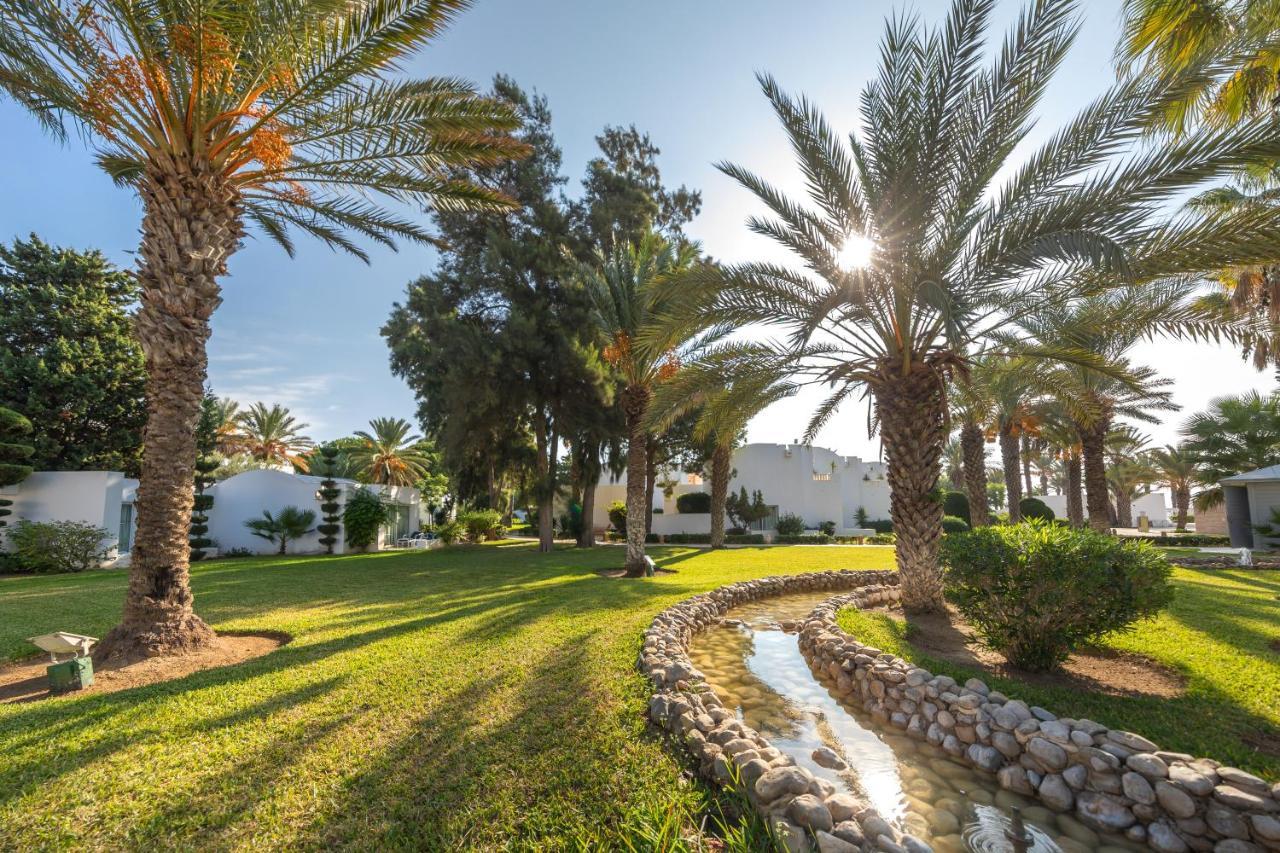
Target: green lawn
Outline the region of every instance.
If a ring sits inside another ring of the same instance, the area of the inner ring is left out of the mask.
[[[697,810],[706,793],[682,780],[679,759],[647,731],[643,715],[647,691],[634,667],[641,635],[655,613],[681,598],[736,580],[763,575],[837,568],[889,568],[890,548],[653,549],[658,561],[679,573],[644,581],[603,579],[595,570],[622,564],[619,547],[538,555],[530,545],[502,544],[470,549],[347,557],[237,560],[198,564],[193,573],[198,609],[218,630],[284,630],[294,642],[261,659],[146,688],[0,707],[0,848],[226,848],[351,846],[365,848],[598,848],[615,839],[642,840],[665,820]],[[0,579],[0,660],[27,655],[25,636],[63,628],[99,636],[116,620],[126,579],[121,571],[69,576]]]
[[[1135,631],[1110,637],[1106,645],[1146,655],[1185,674],[1188,686],[1185,696],[1170,700],[1114,697],[1016,682],[946,663],[913,651],[904,625],[884,615],[847,610],[838,615],[841,626],[861,641],[904,656],[933,671],[964,679],[976,675],[998,690],[1066,716],[1087,717],[1116,728],[1128,729],[1152,738],[1164,748],[1214,758],[1275,780],[1280,777],[1280,647],[1280,571],[1189,569],[1175,570],[1176,597],[1172,606],[1158,618],[1140,624]]]

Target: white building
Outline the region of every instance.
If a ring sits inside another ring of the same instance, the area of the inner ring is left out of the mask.
[[[883,463],[842,456],[826,449],[803,445],[747,444],[735,450],[732,462],[734,471],[729,490],[735,494],[744,486],[750,495],[759,489],[766,504],[773,508],[771,516],[757,526],[762,530],[772,529],[779,514],[801,515],[807,527],[816,529],[822,522],[833,521],[839,531],[858,528],[857,518],[860,507],[869,520],[889,518],[889,491]],[[676,533],[707,533],[710,529],[710,515],[678,513],[676,501],[681,494],[709,491],[709,483],[696,475],[672,474],[670,481],[661,476],[652,496],[654,509],[653,532],[663,536]],[[598,530],[609,526],[608,506],[615,501],[625,501],[626,477],[612,482],[606,474],[597,487],[593,524]]]
[[[1227,477],[1220,482],[1223,490],[1227,532],[1233,548],[1275,548],[1277,543],[1275,537],[1268,537],[1257,531],[1254,526],[1272,524],[1272,512],[1280,507],[1280,464]]]
[[[136,526],[134,502],[138,482],[117,472],[80,472],[36,472],[18,485],[0,488],[0,495],[14,502],[7,520],[11,525],[20,519],[34,522],[75,521],[105,528],[106,565],[127,565]],[[269,511],[274,515],[288,505],[315,511],[317,525],[323,521],[318,492],[323,478],[268,469],[246,471],[211,486],[206,492],[215,498],[209,513],[209,538],[216,542],[209,555],[239,547],[261,554],[276,553],[277,546],[250,533],[244,523]],[[380,494],[390,509],[390,521],[380,532],[376,548],[385,548],[417,530],[420,523],[420,495],[414,487],[364,486]],[[318,553],[323,550],[316,532],[288,545],[290,553]],[[342,492],[338,502],[344,505],[348,496],[361,485],[352,480],[336,480]],[[345,540],[340,536],[334,553],[346,553]]]
[[[1166,500],[1166,493],[1161,490],[1142,495],[1132,500],[1131,513],[1134,524],[1138,525],[1140,516],[1146,515],[1152,528],[1164,528],[1173,526]],[[1036,499],[1040,500],[1054,512],[1056,518],[1067,518],[1067,499],[1065,495],[1035,495]]]

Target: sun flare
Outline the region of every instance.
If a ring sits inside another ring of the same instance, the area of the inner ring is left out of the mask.
[[[860,234],[850,234],[844,242],[838,253],[838,261],[841,268],[846,269],[859,269],[870,265],[875,243],[869,238]]]

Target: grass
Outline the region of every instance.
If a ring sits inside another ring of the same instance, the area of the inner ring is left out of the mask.
[[[1141,733],[1168,749],[1214,758],[1274,780],[1280,777],[1280,647],[1280,571],[1177,568],[1174,575],[1176,595],[1173,605],[1156,619],[1140,623],[1134,631],[1110,636],[1104,645],[1145,655],[1182,673],[1187,679],[1187,693],[1175,699],[1117,697],[1035,685],[989,675],[915,652],[910,643],[910,628],[886,615],[846,609],[837,616],[841,627],[860,641],[911,659],[929,670],[963,680],[977,675],[997,690],[1065,716],[1090,718],[1109,726]]]
[[[312,848],[340,846],[374,849],[672,849],[711,805],[706,790],[687,781],[678,755],[654,735],[643,720],[648,690],[634,667],[642,633],[657,611],[685,597],[743,578],[835,568],[887,568],[893,564],[890,548],[651,549],[659,563],[678,572],[644,581],[603,579],[596,570],[621,565],[621,548],[539,554],[528,544],[499,543],[480,547],[348,557],[229,560],[197,564],[192,574],[199,612],[220,631],[287,631],[293,642],[260,659],[145,688],[0,706],[0,848]],[[117,619],[127,577],[119,571],[53,577],[0,578],[0,661],[30,654],[25,637],[57,628],[101,636]],[[749,824],[733,847],[760,848]]]

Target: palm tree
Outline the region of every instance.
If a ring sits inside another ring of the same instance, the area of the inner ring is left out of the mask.
[[[1170,489],[1176,513],[1176,531],[1185,532],[1191,501],[1192,486],[1198,481],[1196,464],[1184,446],[1167,445],[1163,448],[1152,449],[1149,454],[1149,460],[1158,480]]]
[[[970,522],[973,527],[984,526],[990,523],[990,516],[987,487],[986,452],[986,436],[982,425],[990,419],[994,404],[988,388],[980,381],[976,381],[972,368],[963,379],[955,383],[951,391],[950,399],[953,409],[952,418],[960,423],[959,436],[962,480],[970,509]]]
[[[794,394],[797,388],[789,382],[777,380],[774,376],[743,377],[730,381],[725,380],[735,372],[726,368],[726,358],[750,357],[756,347],[750,344],[724,348],[706,354],[698,361],[682,366],[672,380],[660,386],[654,398],[647,421],[653,431],[664,429],[684,413],[697,411],[692,437],[699,442],[711,442],[713,447],[710,460],[711,512],[710,544],[712,549],[724,548],[726,506],[732,470],[732,452],[739,444],[749,421],[767,407]]]
[[[773,263],[749,263],[706,270],[699,321],[765,326],[790,332],[776,347],[797,378],[832,389],[810,424],[809,436],[848,398],[869,391],[884,445],[904,602],[911,611],[943,608],[938,552],[942,510],[934,495],[946,432],[946,381],[991,332],[1021,315],[1121,280],[1137,283],[1215,266],[1218,257],[1264,258],[1274,253],[1274,223],[1280,214],[1237,211],[1225,219],[1183,215],[1166,219],[1162,206],[1208,178],[1229,174],[1239,163],[1280,149],[1272,129],[1261,120],[1159,146],[1136,142],[1153,117],[1182,98],[1187,82],[1181,77],[1121,80],[1019,165],[1010,158],[1029,131],[1031,117],[1077,30],[1071,0],[1038,1],[1024,13],[991,66],[981,67],[991,0],[955,0],[946,24],[932,31],[912,17],[894,17],[882,44],[880,74],[862,91],[860,134],[837,136],[810,101],[790,98],[767,76],[760,81],[791,141],[813,204],[788,198],[769,182],[738,166],[720,167],[758,197],[774,216],[751,218],[748,227],[779,242],[804,262],[804,272]],[[1126,162],[1099,171],[1117,151],[1132,150]]]
[[[215,429],[215,450],[224,456],[231,456],[242,451],[241,435],[239,423],[240,411],[238,402],[228,397],[224,397],[217,400],[214,409],[214,417],[218,423]]]
[[[1107,463],[1107,485],[1114,499],[1114,520],[1116,527],[1129,528],[1134,526],[1132,515],[1132,501],[1155,481],[1156,475],[1153,468],[1147,463],[1146,454],[1148,439],[1131,426],[1126,425],[1113,428],[1107,435],[1104,444]]]
[[[67,137],[67,118],[97,147],[97,163],[120,185],[136,191],[143,209],[137,276],[142,292],[134,323],[146,357],[149,420],[136,504],[138,523],[122,622],[97,645],[97,657],[182,651],[209,643],[214,633],[195,615],[189,583],[187,530],[193,497],[195,430],[206,373],[206,343],[229,259],[241,245],[249,225],[293,253],[292,228],[366,259],[357,237],[388,245],[400,239],[430,242],[430,234],[399,205],[500,209],[507,200],[464,179],[461,169],[525,153],[506,133],[517,123],[508,106],[478,97],[470,85],[451,78],[410,79],[391,73],[439,32],[465,5],[464,0],[391,0],[369,3],[244,0],[232,3],[130,2],[123,0],[0,0],[0,87],[56,137]]]
[[[1056,459],[1061,468],[1062,477],[1059,485],[1066,498],[1067,521],[1074,527],[1084,527],[1082,488],[1082,450],[1079,433],[1068,411],[1057,401],[1050,401],[1042,411],[1044,421],[1040,428],[1040,436],[1044,440],[1052,458]]]
[[[1023,459],[1020,443],[1029,435],[1037,433],[1040,422],[1033,393],[1036,383],[1035,365],[1024,359],[1014,359],[989,356],[975,363],[976,381],[985,384],[992,404],[988,432],[995,435],[1000,451],[1008,506],[1009,523],[1021,522],[1021,501],[1024,496]]]
[[[1196,496],[1195,505],[1199,510],[1222,503],[1223,493],[1218,484],[1223,478],[1280,463],[1280,395],[1273,394],[1265,396],[1251,392],[1237,397],[1224,397],[1213,400],[1207,410],[1193,415],[1185,424],[1182,431],[1185,438],[1182,447],[1198,468],[1200,480],[1208,487]]]
[[[358,431],[354,434],[362,441],[364,445],[350,450],[351,461],[360,468],[364,478],[370,483],[406,486],[412,485],[423,479],[429,472],[430,459],[417,447],[422,440],[421,435],[413,434],[413,426],[406,420],[399,418],[376,418],[370,421],[371,432]]]
[[[287,408],[275,403],[269,409],[263,402],[258,402],[238,415],[240,434],[238,440],[241,451],[252,459],[274,466],[291,466],[305,473],[309,468],[309,454],[314,448],[314,443],[300,432],[309,425],[297,421]]]
[[[278,515],[273,517],[270,511],[264,510],[262,519],[250,519],[244,523],[252,534],[274,543],[279,542],[279,555],[287,554],[287,545],[289,541],[298,539],[314,531],[316,513],[311,510],[301,510],[294,506],[285,506]]]
[[[580,265],[580,276],[593,305],[593,314],[604,342],[603,359],[619,374],[621,387],[619,396],[625,419],[628,439],[626,479],[627,531],[626,574],[632,577],[643,576],[646,508],[653,498],[646,493],[649,432],[645,421],[656,387],[675,376],[681,363],[715,336],[669,321],[677,302],[665,282],[690,270],[698,258],[698,246],[689,243],[673,244],[650,232],[635,245],[621,241],[608,256],[598,255],[594,262]]]

